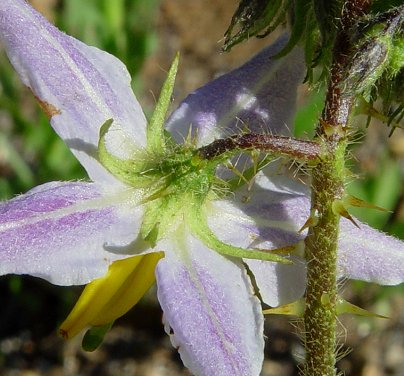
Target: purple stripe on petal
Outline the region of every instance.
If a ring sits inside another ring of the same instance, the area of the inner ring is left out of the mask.
[[[253,247],[265,248],[274,249],[288,246],[296,243],[302,240],[306,237],[302,234],[300,234],[296,231],[289,231],[282,229],[268,226],[264,227],[259,226],[255,225],[256,226],[247,226],[246,229],[250,234],[250,236],[253,240],[253,236],[255,233],[256,238],[251,245]]]
[[[126,190],[118,190],[105,193],[103,186],[93,183],[63,183],[53,182],[38,187],[24,195],[19,196],[7,202],[0,203],[0,274],[28,274],[46,279],[52,283],[64,285],[83,284],[103,275],[112,261],[128,256],[109,252],[106,248],[106,244],[114,244],[116,250],[119,246],[123,249],[135,239],[138,233],[141,214],[141,210],[133,206],[134,197]]]
[[[178,350],[185,365],[195,374],[208,376],[235,375],[258,375],[262,366],[263,346],[263,320],[259,301],[254,295],[250,281],[241,263],[231,261],[208,249],[196,239],[176,233],[177,238],[160,245],[166,252],[166,257],[160,261],[156,269],[159,301],[163,309],[168,331],[172,330],[171,340]]]
[[[297,85],[302,81],[304,72],[303,52],[297,49],[284,58],[275,60],[270,58],[281,50],[287,40],[287,35],[284,35],[273,44],[265,49],[239,68],[212,81],[188,96],[173,113],[167,122],[167,126],[177,140],[181,142],[188,134],[190,127],[198,138],[198,144],[203,145],[211,142],[215,139],[237,133],[248,128],[252,132],[271,132],[277,134],[288,134],[292,126],[291,122],[295,107]]]
[[[97,185],[84,183],[69,183],[69,184],[57,182],[46,183],[46,189],[47,195],[42,198],[39,202],[32,198],[39,192],[43,191],[44,186],[37,187],[31,190],[22,196],[18,196],[12,200],[0,204],[0,221],[3,225],[8,222],[25,219],[36,216],[41,213],[44,213],[67,207],[79,201],[83,201],[100,197],[100,191],[93,189]],[[65,190],[60,187],[66,184]]]
[[[145,145],[145,129],[146,121],[130,87],[130,78],[123,64],[116,58],[102,51],[84,44],[64,34],[49,23],[23,0],[1,0],[0,5],[0,39],[5,46],[9,57],[24,83],[29,86],[45,107],[55,131],[62,137],[84,166],[93,180],[110,179],[109,175],[96,160],[96,149],[101,125],[109,118],[114,118],[113,131],[107,140],[111,151],[119,155],[125,150],[129,153],[138,145]]]

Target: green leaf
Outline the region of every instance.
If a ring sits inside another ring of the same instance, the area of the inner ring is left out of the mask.
[[[280,12],[281,19],[277,18],[275,22],[279,24],[286,19],[286,5],[282,6],[283,0],[241,0],[237,10],[233,16],[230,24],[225,33],[225,40],[223,48],[223,51],[228,51],[235,45],[243,41],[244,40],[256,35],[264,29],[270,29],[269,32],[265,31],[263,35],[267,35],[275,28],[269,26]],[[233,31],[237,26],[239,30],[233,34]],[[288,8],[290,5],[291,1],[286,1]]]
[[[288,42],[284,48],[275,56],[280,57],[285,56],[296,46],[302,37],[305,33],[307,24],[310,16],[313,11],[311,4],[312,3],[305,0],[296,0],[295,4],[294,21],[292,28],[290,37]]]

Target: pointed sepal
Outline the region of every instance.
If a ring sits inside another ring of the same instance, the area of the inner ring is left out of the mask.
[[[137,155],[129,159],[123,159],[110,153],[107,147],[106,137],[109,131],[114,132],[110,129],[114,121],[113,119],[107,119],[100,129],[98,147],[97,151],[98,155],[98,159],[104,168],[121,181],[135,187],[142,187],[148,184],[151,181],[141,172],[147,169],[144,162],[147,158]]]
[[[166,148],[164,129],[165,120],[168,109],[171,102],[172,95],[179,62],[179,53],[177,53],[171,65],[166,79],[164,83],[158,100],[152,116],[147,126],[147,149],[151,152],[159,154]]]
[[[317,210],[313,209],[312,209],[309,217],[303,225],[298,231],[298,233],[302,233],[302,232],[310,227],[313,227],[317,225],[318,221],[318,219]]]
[[[234,246],[223,242],[219,239],[217,237],[208,226],[206,216],[203,215],[202,210],[198,210],[193,210],[189,217],[189,224],[193,233],[209,248],[217,252],[222,255],[239,258],[252,259],[267,261],[277,262],[285,264],[292,264],[292,261],[285,257],[280,255],[290,254],[295,248],[286,247],[278,249],[272,250],[246,249]]]

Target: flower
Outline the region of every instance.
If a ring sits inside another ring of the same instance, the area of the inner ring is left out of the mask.
[[[240,184],[236,190],[227,194],[222,180],[232,179],[224,168],[217,170],[217,161],[209,162],[198,159],[194,151],[219,137],[239,132],[241,128],[286,133],[295,107],[295,92],[303,72],[302,53],[297,50],[282,60],[269,59],[285,44],[285,36],[239,68],[209,83],[186,98],[165,124],[173,138],[163,133],[162,122],[171,92],[175,68],[171,69],[158,108],[148,125],[141,109],[130,88],[130,79],[123,64],[112,56],[60,32],[22,0],[3,0],[0,4],[0,38],[15,69],[49,116],[53,127],[87,171],[92,182],[54,182],[45,184],[0,205],[0,273],[30,274],[60,285],[88,284],[81,298],[62,328],[66,336],[73,335],[85,325],[104,325],[123,314],[135,303],[154,281],[154,268],[166,328],[185,365],[197,375],[258,375],[262,366],[264,341],[262,309],[244,265],[244,261],[254,275],[263,301],[274,307],[300,298],[305,289],[305,260],[294,255],[284,258],[260,251],[288,246],[304,239],[304,233],[297,233],[309,215],[309,196],[306,188],[284,177],[270,177],[270,169],[260,172],[250,184]],[[403,281],[404,246],[402,242],[361,224],[359,229],[343,219],[339,247],[339,276],[395,285]],[[269,262],[251,257],[294,261],[290,264]]]

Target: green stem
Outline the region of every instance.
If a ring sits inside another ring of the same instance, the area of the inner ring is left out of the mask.
[[[347,142],[347,132],[354,96],[342,92],[343,82],[349,62],[348,58],[352,49],[348,33],[350,28],[357,19],[365,14],[370,9],[370,0],[347,0],[342,8],[341,20],[338,29],[333,52],[333,59],[325,105],[321,120],[317,130],[317,136],[324,145],[322,159],[312,170],[312,214],[315,218],[315,226],[310,228],[305,243],[306,247],[307,273],[306,307],[304,316],[306,359],[303,374],[307,376],[336,376],[336,333],[337,313],[336,309],[337,297],[337,250],[340,216],[336,211],[333,203],[343,198],[344,192],[345,154]]]
[[[305,375],[316,376],[336,375],[335,363],[336,359],[335,349],[336,345],[336,315],[337,281],[336,271],[337,257],[337,247],[339,227],[339,215],[334,213],[332,202],[342,197],[344,184],[343,171],[345,148],[345,142],[340,142],[328,155],[328,157],[313,170],[312,181],[312,211],[318,220],[317,225],[311,228],[306,239],[306,257],[308,261],[308,266],[306,298],[306,307],[304,318],[306,337],[306,356]]]

